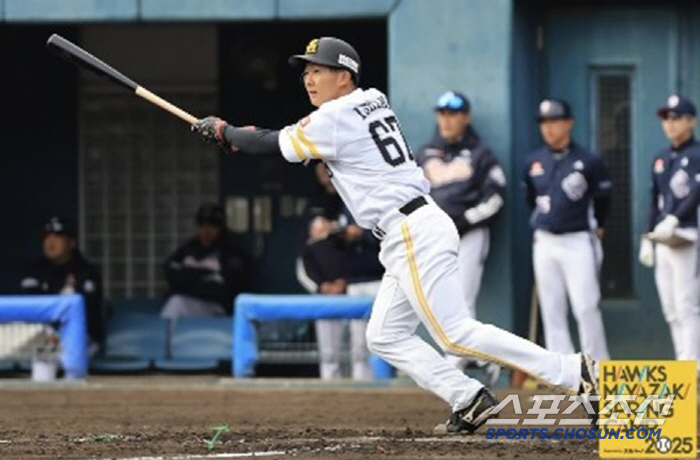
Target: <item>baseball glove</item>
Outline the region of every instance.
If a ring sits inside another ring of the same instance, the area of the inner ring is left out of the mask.
[[[695,242],[682,236],[675,232],[669,237],[665,238],[659,237],[653,232],[649,232],[645,236],[650,240],[656,243],[663,244],[673,248],[681,247],[693,244]]]

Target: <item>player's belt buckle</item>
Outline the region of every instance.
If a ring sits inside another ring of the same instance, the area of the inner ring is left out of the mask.
[[[375,225],[372,229],[371,231],[374,236],[379,240],[384,240],[382,239],[386,236],[386,232],[383,230],[377,225]]]
[[[393,209],[381,218],[378,223],[372,229],[372,234],[379,240],[383,240],[387,233],[386,229],[390,230],[396,223],[402,220],[416,210],[423,206],[428,204],[427,200],[423,195],[415,198],[399,208]]]

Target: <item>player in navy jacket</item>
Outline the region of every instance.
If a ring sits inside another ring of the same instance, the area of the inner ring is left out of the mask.
[[[540,103],[538,118],[545,145],[528,156],[523,177],[527,201],[532,211],[530,222],[534,230],[533,247],[533,264],[544,329],[545,344],[548,349],[565,353],[574,352],[567,319],[568,307],[567,296],[577,323],[582,350],[599,360],[609,358],[601,314],[599,310],[600,290],[598,276],[602,258],[601,240],[609,208],[611,181],[601,158],[573,142],[571,136],[573,117],[568,102],[557,99],[546,99]]]
[[[650,267],[655,265],[655,279],[664,317],[669,326],[676,358],[684,360],[698,360],[700,356],[700,280],[697,269],[698,206],[700,202],[700,145],[693,135],[693,130],[696,124],[696,108],[690,100],[682,96],[671,95],[666,104],[657,111],[664,133],[671,143],[653,159],[651,175],[651,200],[647,232],[642,238],[639,257],[641,263]]]

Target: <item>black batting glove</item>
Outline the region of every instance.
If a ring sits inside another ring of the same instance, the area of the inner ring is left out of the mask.
[[[230,125],[225,121],[217,117],[209,116],[208,117],[198,120],[191,127],[192,131],[199,133],[205,141],[209,142],[216,143],[223,147],[227,146],[227,142],[224,134],[225,128]]]

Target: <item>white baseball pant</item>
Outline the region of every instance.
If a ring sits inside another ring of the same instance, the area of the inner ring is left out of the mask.
[[[485,262],[488,255],[490,243],[490,233],[488,227],[480,227],[472,229],[460,237],[457,261],[459,270],[463,284],[463,294],[465,298],[467,310],[466,313],[469,318],[476,319],[476,302],[480,288]],[[447,359],[460,369],[464,369],[465,365],[473,358],[463,356],[447,354]]]
[[[367,343],[371,351],[411,377],[421,387],[432,392],[449,404],[453,410],[462,409],[471,403],[482,385],[459,370],[415,332],[421,321],[437,344],[450,353],[477,357],[508,367],[521,370],[544,382],[576,393],[580,384],[581,360],[578,354],[561,354],[548,351],[529,341],[496,327],[468,318],[457,261],[459,237],[452,221],[427,195],[428,204],[405,216],[396,209],[389,212],[379,220],[377,233],[386,232],[381,244],[380,259],[386,270],[367,328]]]
[[[215,302],[196,298],[181,294],[173,294],[167,300],[161,311],[160,316],[169,319],[176,319],[181,316],[222,316],[226,314],[222,306]]]
[[[320,378],[324,380],[338,379],[343,377],[341,362],[344,336],[347,327],[349,334],[352,380],[365,381],[373,378],[372,370],[368,360],[368,353],[366,341],[366,335],[367,319],[342,320],[332,319],[315,320],[316,337],[319,353],[319,366]],[[347,295],[376,297],[381,281],[377,280],[368,282],[352,283],[347,286]]]
[[[697,243],[681,247],[674,248],[657,243],[655,251],[655,279],[664,317],[669,326],[673,343],[676,358],[682,360],[698,360],[700,356],[700,279],[696,271]]]
[[[590,354],[596,361],[609,359],[607,344],[601,313],[598,307],[600,296],[598,273],[600,264],[594,237],[589,231],[555,234],[537,229],[534,234],[533,255],[533,265],[544,330],[546,349],[562,353],[574,353],[574,347],[569,330],[568,315],[568,304],[570,303],[578,328],[582,351]]]

